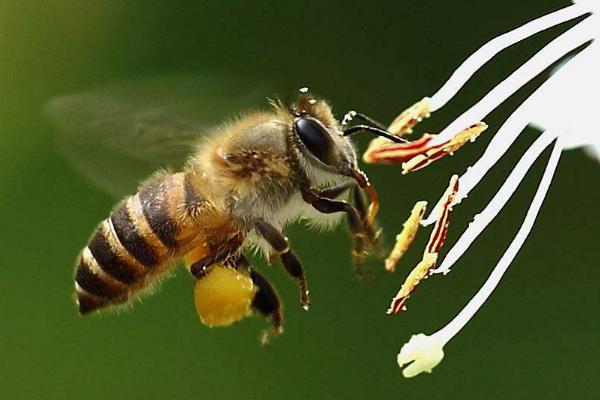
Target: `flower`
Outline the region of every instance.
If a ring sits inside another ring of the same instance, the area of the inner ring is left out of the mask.
[[[448,273],[450,269],[504,207],[528,171],[545,149],[553,144],[553,149],[538,187],[521,227],[485,283],[459,314],[444,327],[432,335],[416,334],[400,350],[397,361],[405,377],[413,377],[422,372],[429,372],[443,359],[443,348],[466,324],[490,296],[530,233],[551,182],[563,149],[585,146],[589,154],[598,158],[600,154],[600,136],[595,119],[597,99],[593,98],[600,86],[600,43],[592,40],[600,38],[600,3],[593,0],[580,0],[570,6],[541,17],[490,41],[469,57],[452,75],[439,91],[428,100],[429,111],[433,112],[444,106],[480,67],[501,51],[538,32],[567,21],[590,14],[547,45],[427,143],[431,147],[445,143],[466,127],[480,121],[529,81],[574,50],[588,46],[560,66],[504,123],[493,138],[480,159],[459,178],[460,186],[452,205],[460,203],[504,154],[527,125],[534,124],[543,132],[524,154],[495,195],[464,232],[439,265],[430,270],[430,274]],[[443,216],[443,196],[427,217],[420,222],[424,226],[432,224]]]

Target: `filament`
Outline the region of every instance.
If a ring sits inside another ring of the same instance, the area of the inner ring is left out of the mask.
[[[532,228],[544,200],[558,164],[563,147],[564,138],[561,134],[557,139],[541,180],[524,220],[519,230],[511,243],[490,275],[484,284],[476,294],[465,307],[452,321],[439,331],[432,335],[442,339],[447,342],[460,331],[479,309],[491,294],[508,268],[527,238]]]
[[[519,161],[509,176],[496,194],[481,213],[476,216],[473,221],[450,250],[440,266],[432,271],[434,273],[440,273],[447,272],[452,265],[465,253],[474,241],[485,229],[503,208],[512,196],[530,168],[543,152],[552,142],[556,138],[552,131],[545,131],[525,153]]]
[[[497,54],[503,50],[537,33],[559,24],[584,15],[590,11],[580,5],[574,4],[531,21],[517,28],[499,36],[489,41],[465,60],[442,87],[431,97],[431,111],[437,110],[444,106],[464,85],[474,73]]]
[[[475,122],[483,120],[486,116],[520,88],[567,53],[593,39],[593,24],[598,22],[588,18],[567,31],[551,42],[499,84],[471,108],[456,119],[434,138],[432,145],[444,142],[449,139],[466,126],[470,126]]]

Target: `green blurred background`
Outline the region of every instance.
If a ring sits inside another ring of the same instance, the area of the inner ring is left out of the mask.
[[[277,286],[285,304],[286,332],[267,349],[259,347],[258,336],[265,323],[259,318],[247,319],[230,329],[208,329],[198,322],[192,305],[192,281],[184,272],[165,282],[160,293],[137,305],[132,312],[79,318],[72,301],[72,264],[96,223],[105,217],[115,201],[76,173],[55,148],[53,128],[40,112],[48,99],[124,79],[184,73],[231,79],[243,87],[269,87],[263,96],[286,95],[305,85],[332,101],[338,115],[352,107],[385,121],[422,96],[432,94],[464,58],[487,40],[526,21],[568,4],[564,1],[359,2],[337,1],[286,2],[125,0],[0,1],[0,365],[0,399],[279,399],[406,399],[600,398],[600,385],[596,371],[600,362],[599,270],[595,250],[598,244],[598,164],[579,150],[566,152],[533,232],[494,295],[470,323],[446,348],[446,357],[433,373],[408,380],[402,378],[394,356],[413,332],[433,333],[455,315],[481,285],[520,225],[544,165],[538,162],[506,209],[446,278],[429,279],[409,302],[409,312],[393,317],[385,316],[385,308],[409,269],[416,263],[427,236],[423,233],[395,275],[383,274],[381,263],[375,265],[379,279],[369,284],[357,282],[350,266],[350,244],[344,229],[319,235],[298,225],[287,231],[308,272],[313,306],[308,314],[298,309],[296,286],[279,270],[262,267]],[[456,156],[411,176],[401,176],[397,166],[370,166],[366,169],[382,194],[381,220],[390,244],[416,199],[436,200],[450,176],[475,161],[499,125],[532,88],[520,92],[487,119],[491,130]],[[549,30],[505,53],[478,74],[457,98],[422,127],[436,132],[565,27]],[[481,209],[536,133],[531,129],[463,204],[456,208],[449,240],[454,241],[473,215]],[[356,142],[363,151],[368,139],[363,137]]]

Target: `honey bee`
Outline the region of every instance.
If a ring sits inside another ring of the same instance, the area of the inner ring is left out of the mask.
[[[49,111],[62,130],[77,131],[71,119],[91,117],[82,111],[84,103],[91,103],[109,118],[128,122],[118,126],[135,125],[136,136],[161,134],[152,138],[153,144],[178,143],[178,138],[185,136],[193,150],[180,170],[159,170],[141,184],[134,195],[127,196],[116,205],[108,217],[100,223],[77,259],[75,271],[75,295],[79,313],[83,315],[129,302],[181,259],[199,284],[210,280],[211,287],[196,285],[197,308],[202,295],[212,296],[245,279],[253,286],[250,290],[239,290],[223,301],[204,302],[209,311],[198,311],[208,325],[227,325],[247,314],[243,304],[272,321],[268,337],[282,332],[282,306],[276,291],[264,275],[251,265],[244,251],[251,247],[262,249],[269,260],[279,259],[287,273],[296,281],[300,291],[300,305],[307,310],[309,305],[309,292],[303,266],[282,230],[289,223],[305,218],[318,227],[334,225],[344,213],[354,242],[352,254],[357,268],[361,269],[366,255],[374,248],[378,234],[374,224],[379,202],[376,191],[358,165],[355,149],[348,136],[361,130],[385,136],[385,131],[371,124],[349,127],[339,124],[327,102],[301,90],[298,100],[288,106],[279,101],[271,101],[272,110],[252,113],[220,127],[209,134],[200,134],[201,128],[186,126],[150,113],[152,118],[132,119],[112,110],[108,111],[99,100],[78,96],[57,99],[50,104]],[[105,125],[94,122],[81,129],[85,131]],[[347,201],[350,191],[354,193],[352,202]],[[370,203],[366,201],[363,191],[369,193]],[[230,271],[218,276],[216,271]],[[213,314],[211,323],[206,312]]]

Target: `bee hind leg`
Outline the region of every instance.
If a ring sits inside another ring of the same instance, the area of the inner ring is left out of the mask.
[[[225,262],[235,254],[241,244],[241,240],[238,238],[219,248],[212,254],[196,258],[192,251],[189,256],[186,256],[185,261],[192,275],[198,279],[203,278],[215,264]],[[235,259],[231,261],[235,264]]]
[[[267,345],[273,337],[280,335],[283,331],[282,322],[283,324],[283,319],[281,303],[278,295],[275,289],[267,279],[263,275],[253,268],[249,267],[250,271],[250,276],[254,284],[258,288],[252,304],[252,307],[264,316],[270,319],[272,323],[272,328],[265,331],[261,337],[261,342],[263,345]]]
[[[286,271],[290,275],[296,280],[299,286],[301,294],[301,305],[303,309],[308,310],[309,304],[309,292],[307,287],[307,283],[303,267],[300,261],[293,251],[290,249],[287,237],[280,231],[272,225],[261,219],[255,220],[255,229],[269,244],[279,256]]]

